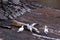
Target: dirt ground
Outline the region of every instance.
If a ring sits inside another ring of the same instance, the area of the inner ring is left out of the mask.
[[[57,38],[57,39],[60,39],[60,32],[58,32],[58,31],[60,31],[60,10],[57,10],[57,9],[50,9],[50,8],[40,8],[40,9],[37,9],[33,11],[32,13],[27,13],[23,15],[22,16],[17,18],[17,20],[23,22],[32,24],[31,23],[38,23],[39,25],[36,26],[39,29],[40,32],[42,30],[41,35],[43,35],[42,31],[43,32],[43,29],[42,28],[44,28],[44,25],[47,25],[49,29],[53,29],[53,32],[50,31],[50,32],[48,33],[48,35],[44,35],[44,36],[52,37],[52,38]],[[12,29],[5,29],[5,28],[0,28],[0,40],[51,40],[51,39],[46,39],[46,38],[43,38],[43,37],[39,38],[39,37],[36,37],[32,35],[32,33],[29,31],[26,30],[25,31],[19,33],[15,32],[18,30],[18,28],[12,27]],[[54,32],[54,30],[57,30],[57,32]],[[58,33],[57,32],[58,32]]]

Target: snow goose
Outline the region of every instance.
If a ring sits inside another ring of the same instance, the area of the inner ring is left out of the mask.
[[[22,32],[24,30],[24,26],[22,25],[18,30],[17,32]]]
[[[49,31],[48,30],[47,26],[45,24],[44,33],[47,34],[48,34]]]

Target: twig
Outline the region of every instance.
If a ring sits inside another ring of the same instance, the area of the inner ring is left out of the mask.
[[[34,34],[31,35],[33,35],[40,38],[40,37],[48,39],[56,40],[60,40],[60,39],[54,38],[49,37],[40,35],[32,33]]]

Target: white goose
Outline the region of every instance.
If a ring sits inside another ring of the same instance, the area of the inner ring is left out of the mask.
[[[22,25],[18,30],[17,32],[22,32],[24,30],[24,26]]]
[[[40,33],[38,29],[34,27],[37,23],[34,23],[30,25],[28,23],[27,25],[27,29],[31,31],[32,33],[33,29],[38,33]]]
[[[32,32],[32,30],[34,26],[35,25],[37,24],[35,23],[34,23],[30,25],[28,23],[27,28],[28,29]]]
[[[48,34],[49,31],[48,30],[47,26],[45,24],[44,33],[47,34]]]

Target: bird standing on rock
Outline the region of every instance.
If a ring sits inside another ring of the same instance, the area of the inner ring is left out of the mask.
[[[49,30],[48,32],[48,28],[45,24],[44,33],[47,34],[48,34]]]

